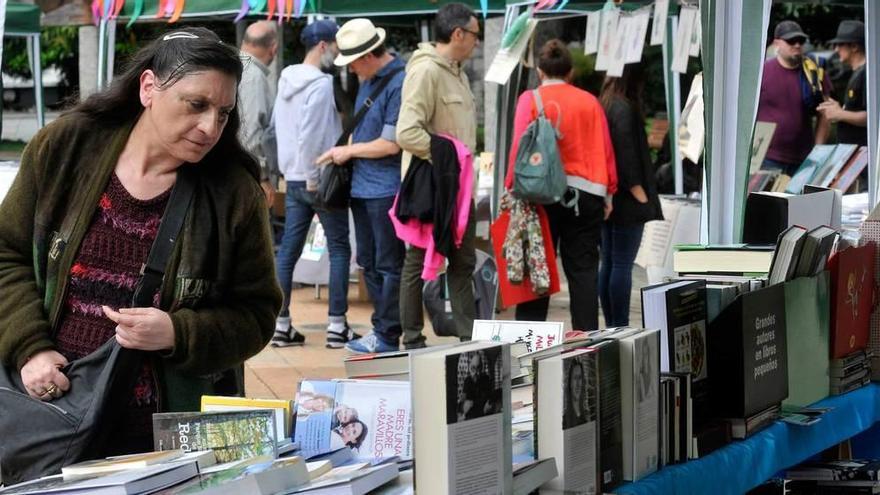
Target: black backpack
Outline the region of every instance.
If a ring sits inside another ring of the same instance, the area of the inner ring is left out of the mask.
[[[497,290],[497,267],[493,258],[481,250],[476,250],[476,263],[472,278],[474,291],[476,315],[477,319],[492,319],[494,315]],[[447,310],[447,295],[445,274],[441,274],[437,279],[425,283],[423,291],[423,303],[430,319],[434,332],[438,336],[448,336],[457,337],[458,333],[455,326],[451,310]]]

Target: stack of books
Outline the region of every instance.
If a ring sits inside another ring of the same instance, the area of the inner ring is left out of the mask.
[[[833,495],[850,495],[873,494],[880,492],[880,480],[878,480],[878,471],[880,471],[880,461],[871,459],[851,460],[808,461],[785,472],[785,477],[787,481],[785,488],[791,493],[808,493]]]

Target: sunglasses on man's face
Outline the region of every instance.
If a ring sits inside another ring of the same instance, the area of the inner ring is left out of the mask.
[[[795,38],[784,40],[788,45],[792,46],[799,45],[803,46],[806,42],[806,38],[800,37],[795,37]]]

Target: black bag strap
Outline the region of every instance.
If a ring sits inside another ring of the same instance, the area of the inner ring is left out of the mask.
[[[178,169],[176,181],[161,221],[156,237],[152,245],[146,262],[141,269],[141,276],[135,290],[132,301],[132,307],[151,307],[153,303],[153,296],[160,287],[162,283],[166,266],[183,225],[187,213],[191,204],[195,186],[195,170],[190,166],[183,166]]]
[[[190,166],[185,165],[177,170],[177,179],[172,190],[163,214],[161,222],[146,262],[141,267],[141,277],[134,292],[131,303],[133,308],[153,306],[153,296],[162,284],[162,280],[165,275],[165,268],[181,230],[195,190],[195,170]]]
[[[372,106],[375,100],[397,74],[405,70],[403,66],[394,69],[382,78],[378,83],[370,95],[365,99],[363,104],[355,114],[348,126],[344,130],[337,142],[336,146],[341,146],[347,144],[349,136],[358,125],[368,111]]]

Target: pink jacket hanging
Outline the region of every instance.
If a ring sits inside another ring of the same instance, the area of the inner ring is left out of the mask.
[[[417,219],[410,219],[402,223],[395,214],[399,197],[399,191],[391,208],[388,213],[399,239],[414,246],[425,249],[425,258],[423,270],[421,276],[423,280],[434,280],[443,267],[445,257],[436,251],[433,236],[433,224],[429,222],[422,222]],[[455,148],[460,168],[459,179],[459,189],[456,198],[456,215],[454,219],[454,230],[453,234],[455,246],[460,247],[467,226],[471,203],[473,198],[473,154],[462,141],[445,134],[440,134],[440,136],[451,141]]]

